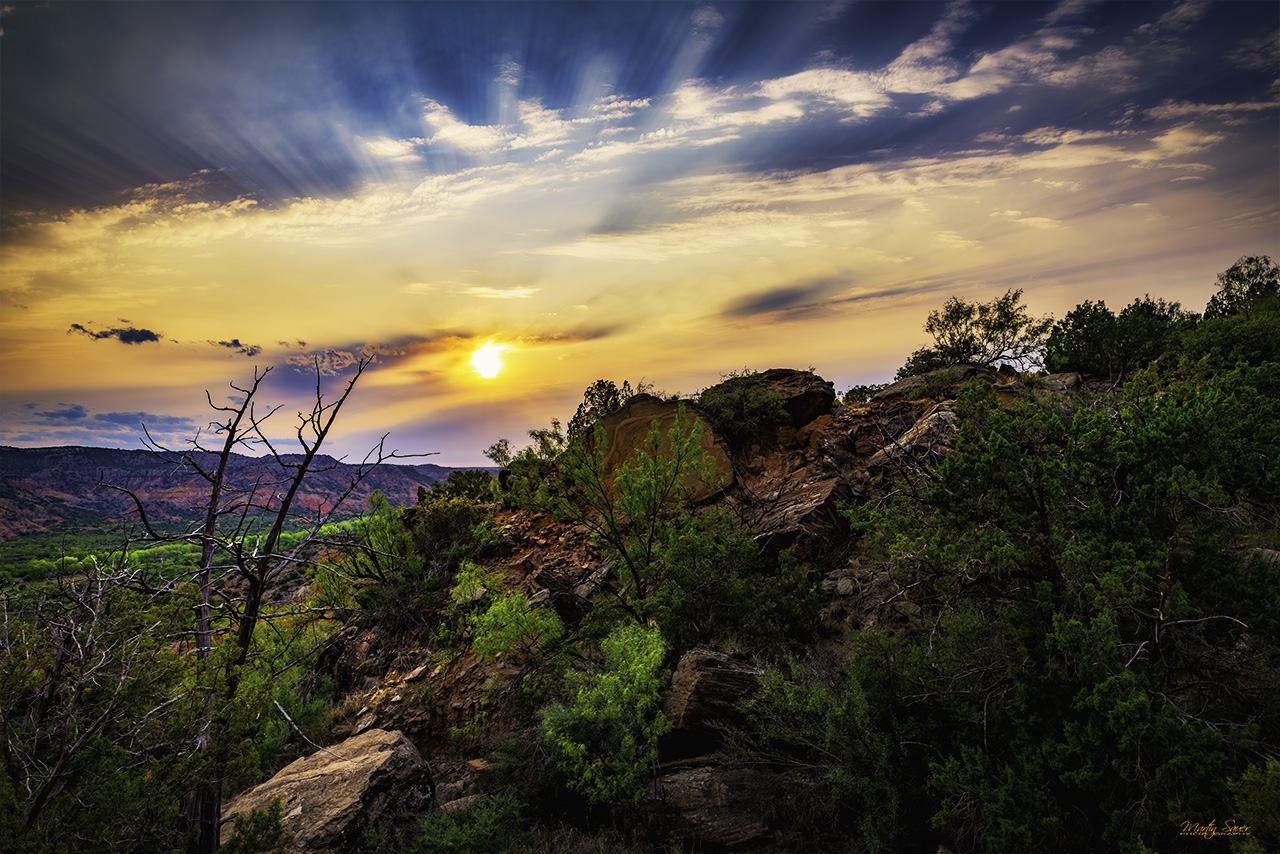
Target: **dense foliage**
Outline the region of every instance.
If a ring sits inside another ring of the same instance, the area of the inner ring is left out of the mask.
[[[1179,304],[1145,298],[1134,301],[1117,315],[1112,313],[1103,301],[1082,303],[1054,325],[1045,344],[1044,363],[1049,372],[1080,371],[1105,379],[1120,378],[1161,358],[1179,343],[1179,337],[1185,326],[1194,326],[1195,318],[1181,310]]]
[[[858,518],[867,538],[880,544],[920,612],[915,630],[898,639],[894,692],[877,697],[891,713],[895,730],[933,734],[924,741],[943,751],[916,758],[939,807],[933,822],[964,850],[1141,850],[1141,844],[1170,845],[1187,816],[1231,813],[1226,781],[1280,744],[1276,636],[1280,568],[1237,546],[1241,530],[1277,531],[1280,492],[1266,473],[1280,456],[1280,367],[1240,368],[1198,381],[1145,374],[1131,381],[1122,398],[1063,411],[1045,402],[1004,410],[987,384],[969,384],[955,405],[961,429],[954,449],[914,499],[901,499]]]

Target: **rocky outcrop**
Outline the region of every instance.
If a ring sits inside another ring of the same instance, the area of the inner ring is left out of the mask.
[[[650,394],[641,394],[633,397],[620,408],[601,420],[607,439],[605,470],[611,472],[624,462],[632,457],[637,449],[642,448],[654,421],[664,437],[674,424],[680,407],[687,404],[662,400]],[[708,499],[733,483],[734,473],[724,442],[689,406],[686,414],[702,421],[701,446],[711,460],[712,470],[708,478],[691,477],[687,482],[690,492],[690,500],[697,503]]]
[[[234,829],[230,819],[268,808],[276,797],[281,799],[284,827],[294,838],[289,851],[313,854],[337,854],[351,849],[366,826],[380,818],[391,805],[420,816],[434,806],[432,781],[428,766],[412,743],[399,732],[373,729],[293,762],[269,780],[245,792],[223,806],[222,842],[229,839]]]
[[[675,729],[690,729],[703,728],[713,722],[735,722],[741,717],[743,704],[755,695],[759,687],[760,670],[743,660],[720,651],[704,648],[694,648],[681,657],[673,673],[671,687],[664,706],[664,713]]]
[[[754,377],[762,386],[782,399],[792,428],[799,430],[822,416],[830,414],[836,397],[833,384],[811,372],[792,369],[769,369]]]
[[[771,370],[755,377],[784,402],[787,418],[732,448],[703,416],[703,449],[710,454],[723,487],[694,489],[694,498],[704,506],[728,509],[770,550],[795,545],[798,557],[819,572],[830,599],[827,616],[840,625],[896,627],[911,619],[913,606],[877,563],[852,559],[841,503],[873,490],[904,459],[947,453],[956,432],[953,400],[961,384],[974,377],[991,383],[1003,403],[1029,393],[1013,372],[962,366],[896,383],[862,407],[838,404],[831,384],[807,371]],[[797,789],[784,775],[722,757],[724,728],[742,724],[744,710],[759,688],[759,671],[746,659],[717,649],[697,648],[683,655],[676,668],[663,708],[673,727],[661,744],[662,765],[648,806],[695,850],[802,851],[785,837],[794,823]],[[342,684],[363,691],[343,733],[379,727],[400,729],[436,759],[441,801],[457,811],[472,805],[479,783],[469,763],[483,749],[479,741],[450,736],[482,719],[490,734],[511,733],[528,724],[508,714],[503,697],[529,673],[529,657],[517,653],[494,661],[479,661],[470,650],[443,647],[425,628],[378,647],[378,628],[344,628],[336,651],[325,659]],[[599,600],[598,588],[612,583],[608,556],[584,526],[565,522],[535,508],[501,510],[497,520],[502,543],[484,564],[503,576],[503,587],[522,591],[534,603],[553,607],[572,625]],[[642,394],[602,421],[608,440],[606,466],[617,466],[643,446],[654,420],[664,432],[673,425],[679,404]],[[686,402],[690,415],[699,416],[695,403]]]
[[[717,849],[758,851],[772,841],[771,819],[779,799],[777,789],[781,780],[777,775],[717,757],[701,758],[665,765],[655,786],[658,798],[667,812],[675,836],[694,842],[701,848],[713,846]]]

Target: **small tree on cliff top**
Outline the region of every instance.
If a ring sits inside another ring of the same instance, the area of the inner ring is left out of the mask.
[[[934,345],[916,350],[897,374],[897,379],[935,369],[959,364],[992,365],[1001,361],[1027,367],[1040,366],[1040,354],[1053,323],[1052,316],[1032,317],[1021,303],[1023,289],[1010,289],[1001,297],[986,303],[973,303],[952,295],[940,311],[931,311],[923,329],[934,338]]]

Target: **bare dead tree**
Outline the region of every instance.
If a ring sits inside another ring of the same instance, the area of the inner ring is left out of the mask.
[[[229,627],[236,650],[221,690],[225,698],[235,694],[239,668],[248,661],[256,627],[271,616],[263,610],[268,594],[286,571],[305,563],[322,530],[364,481],[381,463],[406,457],[385,449],[385,434],[350,474],[345,488],[307,512],[298,511],[298,499],[308,477],[335,469],[342,461],[330,461],[319,456],[337,418],[370,360],[361,358],[341,394],[327,401],[318,362],[314,400],[309,412],[299,412],[294,434],[298,450],[288,454],[266,432],[267,421],[280,408],[258,409],[257,395],[271,368],[255,372],[252,382],[243,387],[230,384],[242,399],[233,405],[217,405],[206,391],[209,406],[219,415],[209,424],[210,435],[221,441],[211,447],[199,433],[182,449],[167,448],[147,433],[145,445],[156,454],[207,483],[207,499],[201,506],[201,523],[182,533],[163,533],[150,517],[145,503],[135,490],[105,483],[132,499],[147,543],[188,542],[201,545],[201,556],[195,578],[199,591],[194,632],[198,659],[205,662],[213,651],[215,623]],[[209,780],[192,793],[182,830],[189,851],[202,853],[216,851],[220,808],[219,780]],[[229,474],[238,450],[264,450],[274,463],[273,473],[260,475],[249,482],[239,482]],[[217,699],[209,693],[197,747],[204,749],[224,749],[210,743],[213,708]],[[244,592],[239,597],[226,593],[224,581],[238,579]],[[284,534],[300,533],[286,548]]]

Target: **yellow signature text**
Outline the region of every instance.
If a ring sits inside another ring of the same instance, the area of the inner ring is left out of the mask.
[[[1220,828],[1215,820],[1211,820],[1207,825],[1192,821],[1184,821],[1181,826],[1180,836],[1196,836],[1208,839],[1219,836],[1250,836],[1250,826],[1237,824],[1233,820],[1227,819]]]

